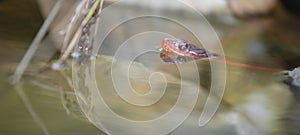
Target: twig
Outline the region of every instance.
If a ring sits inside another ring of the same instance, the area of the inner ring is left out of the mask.
[[[52,67],[52,69],[58,70],[62,68],[62,64],[63,65],[65,61],[69,56],[73,50],[78,40],[81,35],[82,31],[81,29],[78,29],[72,40],[69,45],[65,52],[63,54],[57,62],[53,63],[51,67]]]
[[[65,51],[68,46],[69,41],[71,37],[72,31],[72,29],[76,23],[76,21],[80,20],[80,17],[82,13],[81,13],[84,6],[87,2],[88,1],[85,0],[81,1],[78,5],[78,6],[75,10],[74,16],[72,18],[69,24],[68,25],[66,32],[65,39],[64,37],[63,45],[61,49],[61,53],[65,52]]]
[[[93,37],[96,37],[99,24],[97,23],[99,20],[98,18],[95,25],[95,29]],[[99,15],[101,13],[103,6],[104,1],[103,3],[104,0],[101,0],[100,6],[97,14]]]
[[[93,18],[97,9],[98,9],[98,15],[101,12],[103,3],[103,0],[96,0],[92,7],[91,8],[82,22],[80,26],[74,35],[74,36],[67,48],[63,54],[59,59],[58,61],[52,64],[52,69],[56,69],[57,70],[61,69],[63,65],[66,60],[70,55],[74,49],[76,44],[83,32],[84,27],[87,25],[88,25],[89,21]]]
[[[88,13],[86,17],[83,21],[82,23],[82,27],[83,27],[90,21],[98,7],[103,4],[100,4],[100,2],[103,3],[103,0],[97,0],[94,4],[90,11]],[[101,10],[100,7],[99,10]]]
[[[14,84],[18,83],[20,80],[23,74],[29,63],[36,51],[39,45],[39,44],[45,35],[50,25],[51,24],[58,13],[61,7],[62,1],[63,0],[58,0],[49,14],[49,15],[43,24],[41,28],[31,44],[28,50],[22,59],[22,60],[16,70],[12,78],[11,83]]]
[[[45,135],[49,135],[50,134],[47,128],[43,122],[37,114],[33,108],[29,100],[22,87],[22,83],[20,84],[15,85],[15,89],[20,97],[25,106],[32,118],[35,122],[42,130]]]

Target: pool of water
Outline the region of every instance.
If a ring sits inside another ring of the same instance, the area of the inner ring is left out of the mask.
[[[207,18],[221,39],[226,59],[241,64],[225,64],[227,68],[226,87],[221,106],[216,115],[206,127],[198,128],[197,122],[211,86],[211,65],[206,61],[196,61],[197,73],[192,69],[191,62],[181,65],[185,75],[184,83],[195,86],[196,82],[193,77],[196,73],[200,77],[199,94],[200,99],[196,102],[196,106],[185,122],[171,134],[231,134],[267,134],[273,132],[273,128],[280,130],[280,122],[277,118],[283,116],[292,96],[288,89],[275,74],[284,70],[291,70],[299,65],[300,50],[298,38],[300,34],[297,30],[300,26],[292,19],[261,18],[243,21],[236,21],[229,14],[228,18],[210,14]],[[36,54],[20,83],[13,85],[8,82],[42,22],[42,18],[34,1],[16,0],[0,1],[1,19],[0,42],[1,46],[0,53],[0,104],[1,108],[0,115],[0,134],[16,135],[21,134],[31,135],[40,134],[105,134],[83,116],[76,99],[72,84],[71,67],[71,59],[67,69],[63,71],[54,71],[48,68],[51,62],[52,56],[56,57],[55,52],[56,48],[55,41],[49,40]],[[96,66],[96,81],[100,88],[104,87],[100,92],[106,95],[105,100],[114,111],[124,117],[136,120],[151,119],[165,112],[171,107],[178,96],[180,73],[175,65],[162,63],[155,49],[159,49],[161,39],[167,35],[160,33],[153,33],[137,36],[127,41],[128,38],[142,31],[161,31],[190,41],[196,44],[201,44],[190,31],[182,27],[178,23],[158,18],[147,17],[128,21],[112,30],[103,42],[102,46],[97,51],[101,56],[94,61]],[[167,94],[160,103],[147,109],[129,105],[114,94],[111,94],[110,78],[112,77],[109,73],[114,54],[119,51],[120,59],[119,71],[126,62],[144,48],[151,46],[154,52],[142,54],[135,61],[134,70],[130,72],[132,79],[131,85],[142,93],[146,93],[149,87],[146,72],[160,72],[167,75],[168,81],[171,85],[167,90]],[[110,12],[111,19],[106,20],[108,24],[119,18],[123,18],[131,14],[136,10],[145,11],[139,7],[129,7],[124,6]],[[203,27],[202,23],[193,18],[189,19],[184,12],[164,11],[161,14],[173,17],[184,16],[180,19],[194,26]],[[103,121],[109,123],[110,128],[117,127],[116,131],[122,130],[127,127],[110,120],[110,115],[103,113]],[[97,125],[96,116],[89,114],[89,119]],[[87,107],[81,104],[82,109],[91,109],[91,105]],[[139,131],[135,128],[126,130]],[[84,93],[88,96],[82,98],[88,98],[89,93]],[[95,100],[94,106],[98,105]],[[20,2],[25,4],[15,4]],[[120,50],[122,44],[124,48]],[[24,5],[19,7],[16,5]]]

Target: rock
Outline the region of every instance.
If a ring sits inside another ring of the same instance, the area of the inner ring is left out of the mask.
[[[228,0],[228,3],[232,11],[236,16],[241,17],[255,16],[260,15],[265,15],[270,13],[274,7],[276,3],[276,0],[247,0]]]

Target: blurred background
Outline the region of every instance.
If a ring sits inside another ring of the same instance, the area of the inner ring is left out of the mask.
[[[196,107],[189,118],[178,128],[172,134],[239,135],[265,135],[269,134],[288,135],[300,134],[299,120],[300,116],[297,91],[298,87],[289,82],[297,76],[297,72],[293,72],[295,76],[286,73],[298,67],[300,62],[300,20],[299,2],[295,0],[254,0],[250,1],[236,0],[187,0],[183,2],[192,5],[203,14],[219,36],[227,59],[238,63],[242,63],[251,66],[241,66],[227,65],[227,79],[225,93],[221,105],[217,113],[207,126],[199,128],[196,124],[210,87],[210,66],[208,61],[197,61],[201,82],[200,98],[197,102]],[[41,0],[0,0],[0,42],[1,46],[0,61],[0,72],[1,76],[0,83],[0,134],[7,135],[16,135],[23,134],[28,135],[51,134],[55,135],[64,134],[105,134],[88,120],[83,113],[77,101],[72,82],[71,67],[72,58],[66,60],[65,68],[61,70],[52,70],[50,66],[60,58],[68,25],[75,13],[84,13],[88,11],[77,11],[80,4],[83,0],[61,0],[61,8],[33,56],[20,81],[14,84],[10,83],[13,75],[32,41],[57,1]],[[111,76],[107,74],[113,56],[122,43],[136,34],[145,31],[153,30],[165,32],[177,38],[182,38],[201,46],[201,44],[190,31],[173,22],[156,18],[144,18],[126,22],[114,29],[105,39],[101,47],[98,51],[101,56],[96,61],[98,84],[108,83]],[[105,86],[104,93],[108,94],[106,101],[111,102],[110,107],[124,116],[135,119],[148,119],[161,114],[161,110],[165,111],[171,106],[178,94],[177,89],[181,83],[174,81],[181,77],[175,65],[162,63],[156,54],[142,56],[135,61],[143,66],[134,66],[132,85],[143,93],[149,86],[136,80],[147,73],[143,70],[158,71],[168,74],[175,85],[168,89],[173,90],[158,107],[151,107],[146,111],[133,108],[128,109],[126,105],[122,104],[120,99],[111,98],[109,94],[111,87]],[[161,15],[173,16],[184,22],[194,26],[204,27],[203,22],[199,21],[196,15],[182,7],[167,1],[152,2],[151,6],[138,0],[130,0],[117,9],[109,13],[111,17],[107,18],[99,18],[99,22],[104,19],[109,23],[121,18],[125,18],[134,12],[144,12],[148,10],[154,10]],[[160,42],[164,37],[156,35],[155,41],[147,40],[137,40],[132,42],[132,47],[124,51],[129,57],[137,53],[141,47],[149,44],[159,48]],[[103,9],[116,2],[118,0],[104,0]],[[195,74],[189,71],[189,62],[182,66],[187,68],[186,74]],[[194,86],[193,80],[188,78],[184,81]],[[90,97],[88,92],[84,98]],[[97,38],[91,34],[90,38]],[[148,77],[142,77],[143,81]],[[94,118],[88,118],[94,122]],[[128,129],[133,131],[138,129]],[[142,113],[143,117],[138,115]],[[92,31],[96,29],[92,27]]]

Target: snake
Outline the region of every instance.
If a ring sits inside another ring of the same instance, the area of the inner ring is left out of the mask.
[[[206,60],[210,60],[211,58],[215,58],[219,56],[219,55],[210,52],[201,47],[190,42],[186,40],[177,38],[164,38],[161,43],[162,47],[161,50],[160,57],[164,62],[169,63],[177,63],[182,64],[188,62],[188,61],[181,60],[182,58],[196,60],[201,59]],[[259,66],[248,64],[235,62],[230,60],[227,57],[225,61],[221,60],[211,60],[213,61],[222,62],[226,64],[235,66],[248,68],[261,70],[270,71],[277,71],[281,69],[262,67],[264,66]],[[179,60],[181,62],[176,62]]]

